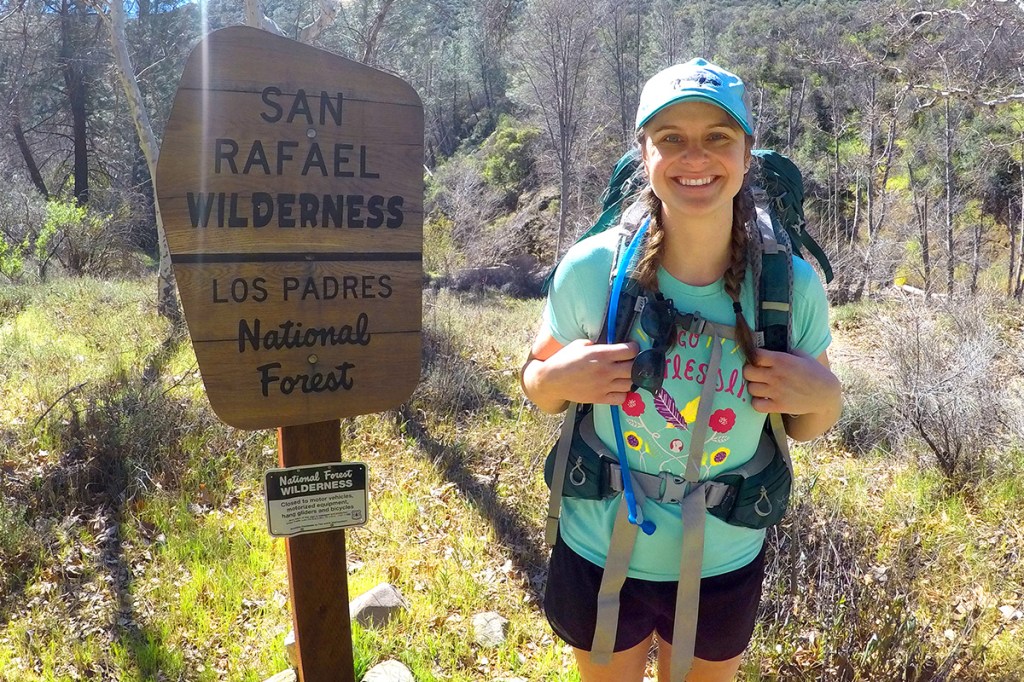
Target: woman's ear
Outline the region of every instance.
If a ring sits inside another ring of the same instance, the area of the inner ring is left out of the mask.
[[[645,178],[650,178],[649,159],[648,138],[641,130],[637,140],[640,152],[640,158]]]

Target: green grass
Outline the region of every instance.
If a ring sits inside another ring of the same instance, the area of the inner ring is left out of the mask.
[[[284,542],[267,533],[261,486],[262,471],[277,464],[273,431],[241,432],[221,424],[209,410],[190,344],[155,315],[151,281],[110,284],[93,280],[69,280],[0,294],[0,375],[6,385],[23,387],[0,396],[0,679],[15,681],[94,679],[262,680],[287,667],[282,640],[291,627]],[[353,628],[357,680],[372,665],[392,657],[408,665],[418,681],[515,678],[577,681],[569,650],[553,637],[539,607],[546,562],[541,523],[547,495],[539,471],[559,421],[528,406],[519,393],[517,371],[538,325],[541,303],[487,294],[459,294],[425,292],[424,378],[413,397],[402,409],[342,421],[342,457],[369,464],[369,523],[346,532],[349,594],[353,597],[387,580],[409,601],[409,610],[383,627]],[[980,484],[954,494],[918,454],[867,448],[853,457],[833,438],[797,448],[798,492],[791,515],[772,541],[779,573],[769,574],[762,618],[740,679],[841,679],[845,664],[862,679],[893,679],[886,673],[918,655],[960,666],[951,680],[1023,680],[1021,620],[1004,621],[998,607],[1024,602],[1024,583],[1019,568],[1024,536],[1015,520],[1024,512],[1024,453],[1010,449]],[[493,650],[473,643],[471,618],[495,610],[509,620],[507,642]],[[850,330],[869,323],[871,306],[839,308],[836,324]],[[789,548],[796,546],[797,593],[787,587]],[[865,425],[871,401],[860,397]]]

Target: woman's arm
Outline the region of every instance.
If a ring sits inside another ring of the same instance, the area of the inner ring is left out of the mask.
[[[840,417],[842,402],[841,384],[830,369],[827,353],[823,352],[817,359],[801,351],[789,353],[760,350],[753,362],[744,366],[744,378],[747,382],[748,392],[752,397],[752,406],[760,413],[783,413],[787,433],[792,439],[800,441],[813,439],[828,430]]]
[[[544,329],[536,338],[520,374],[521,383],[525,395],[544,412],[555,413],[563,411],[569,402],[621,405],[632,385],[630,377],[632,362],[638,351],[636,342],[613,344],[597,344],[585,339],[577,340],[563,346]]]

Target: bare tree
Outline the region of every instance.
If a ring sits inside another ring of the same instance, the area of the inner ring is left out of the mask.
[[[641,57],[643,45],[643,22],[642,3],[638,0],[626,3],[614,1],[608,11],[604,29],[600,32],[604,43],[602,52],[608,61],[613,78],[607,80],[611,99],[617,102],[622,141],[628,144],[633,136],[634,118],[641,85]]]
[[[1020,156],[1018,164],[1020,187],[1019,222],[1019,226],[1015,232],[1012,228],[1010,233],[1011,247],[1011,264],[1009,276],[1009,293],[1019,300],[1024,289],[1024,131],[1022,131],[1020,139]]]
[[[665,64],[675,64],[683,56],[685,37],[691,33],[691,28],[681,17],[677,7],[677,3],[672,0],[655,0],[649,11],[650,15],[649,27],[652,37],[652,52],[659,55],[659,60],[663,60]]]
[[[279,35],[284,35],[283,30],[271,19],[264,13],[259,0],[245,0],[245,22],[247,26],[261,29]]]
[[[159,154],[159,147],[140,88],[129,51],[126,33],[126,17],[123,3],[116,0],[108,3],[97,0],[90,0],[107,25],[117,74],[125,93],[127,102],[149,172],[151,180],[156,177],[156,170]],[[180,319],[181,312],[177,297],[170,256],[160,210],[158,204],[155,211],[158,248],[158,281],[157,306],[159,314],[174,319]]]
[[[478,72],[484,100],[484,107],[490,109],[498,104],[505,94],[507,75],[505,68],[501,63],[512,28],[515,4],[506,0],[479,0],[471,3],[463,10],[461,24]]]
[[[81,205],[87,203],[89,196],[89,162],[86,102],[87,92],[86,79],[81,57],[85,52],[76,36],[80,29],[81,18],[85,15],[84,8],[74,1],[62,0],[58,9],[60,17],[60,55],[59,60],[62,68],[72,125],[72,135],[74,155],[73,175],[74,181],[74,196]]]
[[[915,177],[913,164],[908,161],[907,166],[909,183],[916,221],[917,221],[922,260],[924,289],[927,297],[931,290],[932,280],[932,269],[929,239],[929,195],[927,191],[920,191],[919,182]]]
[[[548,143],[557,160],[560,192],[559,218],[555,255],[560,256],[568,218],[571,180],[576,162],[577,148],[583,132],[581,123],[585,118],[588,89],[596,58],[597,31],[603,17],[599,7],[594,3],[579,3],[572,0],[534,0],[529,7],[519,36],[518,55],[527,85],[527,97],[539,113]]]
[[[389,16],[395,9],[395,0],[359,0],[349,2],[341,7],[340,19],[343,30],[354,47],[354,58],[368,65],[376,65],[379,60],[383,31],[388,22]]]
[[[888,340],[881,349],[888,362],[884,374],[887,378],[886,398],[896,413],[927,447],[943,475],[954,484],[963,484],[969,474],[977,470],[987,454],[1003,436],[999,425],[1007,423],[1007,388],[998,380],[993,368],[999,357],[999,337],[996,326],[990,321],[992,312],[986,301],[979,299],[970,307],[948,299],[932,299],[932,303],[910,301],[907,305],[878,317],[879,334]]]
[[[946,268],[946,290],[951,294],[954,290],[957,259],[956,240],[957,218],[963,202],[964,180],[959,161],[963,154],[962,127],[980,111],[1018,102],[1024,98],[1019,67],[1024,31],[1024,16],[1013,7],[1000,3],[968,3],[959,9],[921,10],[908,13],[901,33],[908,50],[907,70],[914,72],[910,84],[919,98],[918,110],[940,108],[942,124],[942,172],[944,188],[944,233],[947,257]],[[975,262],[971,276],[980,268],[980,235],[976,233],[981,224],[975,224]]]

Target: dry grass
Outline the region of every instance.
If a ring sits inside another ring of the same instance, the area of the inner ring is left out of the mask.
[[[262,470],[276,464],[273,432],[238,432],[219,423],[208,409],[188,343],[124,345],[129,339],[168,338],[155,318],[130,318],[143,333],[104,345],[79,342],[95,374],[22,381],[45,357],[66,368],[66,356],[43,353],[51,331],[22,332],[14,347],[9,334],[55,304],[52,294],[23,292],[7,298],[0,340],[19,360],[1,366],[26,391],[0,399],[4,411],[0,521],[0,680],[261,680],[286,666],[281,642],[290,625],[282,541],[266,534],[259,480]],[[555,435],[558,420],[536,412],[520,397],[516,371],[536,328],[541,303],[495,295],[426,293],[424,375],[413,400],[398,410],[343,421],[342,456],[370,466],[370,523],[347,533],[350,595],[390,580],[406,595],[411,610],[383,628],[354,631],[358,675],[383,658],[399,658],[413,670],[417,680],[575,680],[568,650],[553,638],[540,610],[547,561],[540,530],[546,496],[539,466]],[[920,453],[894,443],[867,445],[851,457],[838,436],[806,446],[798,455],[798,497],[784,526],[771,533],[770,566],[761,621],[745,665],[744,680],[1023,680],[1021,634],[1023,532],[1013,520],[1024,513],[1024,454],[1008,449],[977,485],[952,493]],[[837,372],[853,372],[871,317],[868,310],[838,313]],[[510,619],[507,643],[493,650],[472,641],[471,616],[492,609]],[[67,308],[67,289],[58,291],[60,334],[74,335],[98,303],[89,289],[75,289],[83,304]],[[111,307],[149,309],[149,296],[122,290],[102,294]],[[867,419],[871,392],[856,383],[849,397]],[[84,386],[58,401],[70,381]]]

